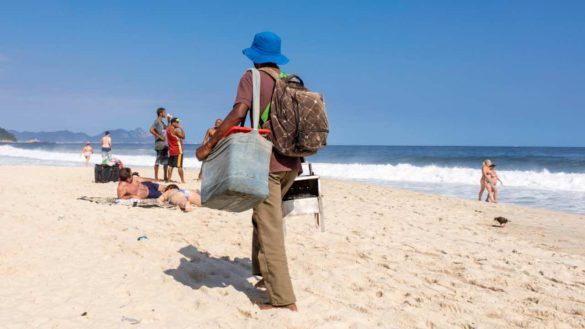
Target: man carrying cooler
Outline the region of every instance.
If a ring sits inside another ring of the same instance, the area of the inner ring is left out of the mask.
[[[269,185],[269,197],[253,209],[252,273],[263,277],[257,286],[265,285],[271,303],[260,305],[260,309],[281,308],[286,308],[293,311],[297,310],[295,297],[290,276],[286,257],[282,210],[282,198],[288,190],[301,170],[300,159],[282,155],[273,150],[270,162]],[[232,126],[238,125],[245,120],[248,110],[252,107],[253,93],[251,72],[247,71],[241,78],[238,87],[236,99],[232,110],[217,129],[209,141],[197,149],[196,156],[201,161],[207,157],[213,148]],[[280,74],[279,66],[288,63],[288,58],[281,54],[281,38],[272,32],[263,32],[255,35],[254,40],[251,47],[242,51],[254,63],[255,68],[268,68],[276,73]],[[275,82],[267,73],[261,71],[260,109],[265,109],[271,100]]]

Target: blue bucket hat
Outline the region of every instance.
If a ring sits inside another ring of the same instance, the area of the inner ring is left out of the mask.
[[[251,47],[243,50],[243,54],[245,55],[256,64],[271,63],[282,65],[286,64],[290,61],[287,57],[281,54],[281,40],[279,36],[272,32],[267,31],[256,34]]]

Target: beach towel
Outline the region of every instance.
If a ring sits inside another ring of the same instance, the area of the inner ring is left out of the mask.
[[[131,207],[135,207],[150,208],[156,207],[161,208],[175,208],[175,206],[167,203],[159,204],[156,199],[121,199],[106,197],[94,197],[82,196],[77,199],[94,203],[108,205],[123,205]]]

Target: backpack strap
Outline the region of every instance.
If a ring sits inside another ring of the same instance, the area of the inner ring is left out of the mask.
[[[263,68],[259,68],[258,70],[266,73],[270,76],[276,81],[277,81],[282,77],[272,69],[267,67],[261,67]]]
[[[274,88],[277,88],[278,81],[283,78],[286,77],[286,73],[285,73],[281,71],[280,74],[277,73],[272,69],[265,67],[261,68],[257,70],[264,72],[270,76],[274,81],[275,79],[275,84]],[[272,99],[271,100],[264,109],[261,115],[260,119],[261,119],[260,123],[261,127],[265,123],[270,119],[270,111],[271,107]]]
[[[252,89],[253,93],[252,108],[252,129],[257,131],[259,126],[260,112],[260,85],[261,83],[259,70],[254,68],[250,68],[252,75],[253,88]]]

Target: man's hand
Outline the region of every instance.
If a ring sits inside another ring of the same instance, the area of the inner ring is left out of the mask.
[[[181,139],[184,139],[185,137],[185,135],[183,127],[179,125],[176,129],[173,130],[175,136]]]
[[[243,103],[236,104],[228,115],[223,121],[220,126],[217,127],[215,134],[211,137],[209,141],[201,146],[196,150],[196,156],[199,161],[204,161],[211,152],[216,144],[223,138],[230,128],[239,124],[240,122],[245,121],[248,110],[248,106]]]
[[[202,161],[206,159],[211,152],[212,150],[211,144],[209,142],[205,144],[204,144],[198,148],[197,148],[196,152],[196,156],[199,161]]]
[[[162,194],[161,195],[161,196],[156,199],[157,203],[157,204],[162,205],[163,205],[166,200],[164,193]]]

